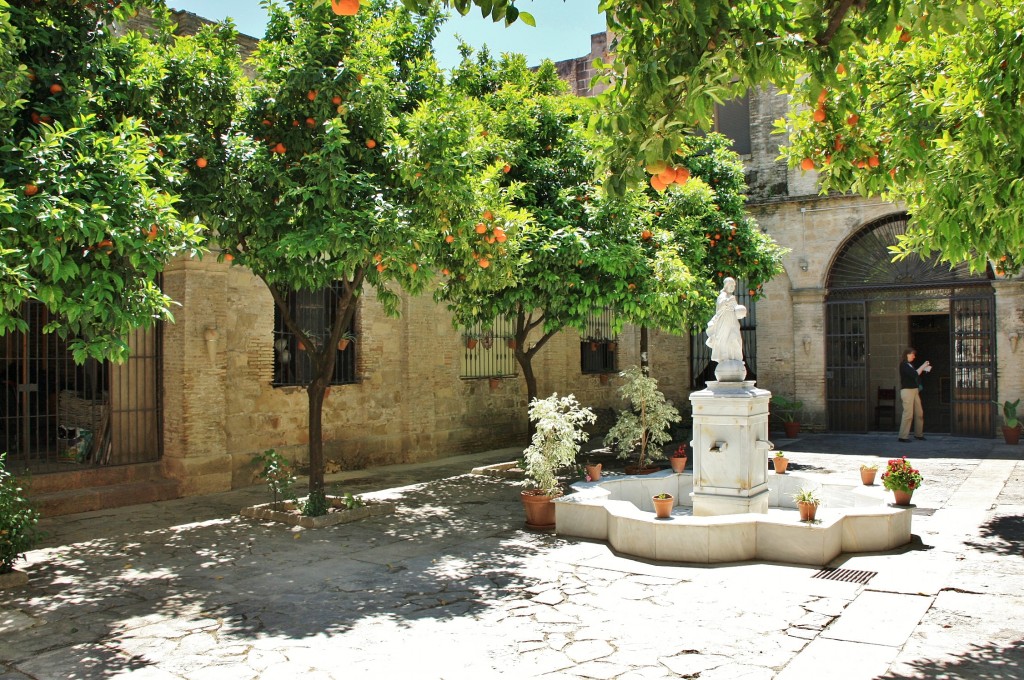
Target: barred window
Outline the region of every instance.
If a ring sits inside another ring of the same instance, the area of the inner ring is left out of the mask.
[[[516,362],[514,355],[514,325],[512,321],[502,316],[497,318],[490,328],[486,330],[481,324],[463,331],[463,348],[460,374],[461,378],[509,377],[517,375]]]
[[[341,283],[337,282],[333,286],[317,291],[294,291],[288,294],[288,304],[291,316],[299,327],[312,339],[317,342],[327,341],[337,310],[336,301],[341,292]],[[275,304],[274,357],[274,371],[273,386],[307,386],[314,378],[312,362],[306,349],[286,326],[280,311]],[[354,334],[355,318],[346,330],[345,340],[340,343],[331,385],[356,383],[356,343],[350,338]]]
[[[581,372],[585,374],[594,374],[617,372],[617,342],[612,332],[613,322],[612,311],[606,308],[603,312],[589,315],[586,328],[581,338]]]

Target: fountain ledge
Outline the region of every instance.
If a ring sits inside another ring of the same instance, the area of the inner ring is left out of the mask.
[[[824,566],[842,553],[878,552],[894,549],[911,541],[911,508],[888,504],[882,487],[863,487],[859,482],[829,479],[827,485],[812,477],[794,473],[768,475],[770,511],[766,514],[749,513],[696,517],[676,511],[670,519],[655,519],[651,497],[662,492],[674,495],[677,505],[692,506],[692,473],[677,474],[667,470],[652,475],[615,477],[595,482],[573,484],[574,493],[555,500],[557,534],[607,541],[618,553],[655,560],[709,564],[753,560],[760,560]],[[791,495],[801,489],[816,489],[826,502],[818,510],[816,523],[800,522]],[[834,493],[852,507],[829,507],[829,499]]]

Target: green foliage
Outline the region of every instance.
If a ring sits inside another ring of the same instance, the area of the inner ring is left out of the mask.
[[[295,498],[293,489],[296,479],[294,468],[288,460],[273,449],[269,449],[253,457],[253,463],[258,469],[257,476],[265,482],[272,493],[274,507],[278,505],[278,498]]]
[[[620,389],[620,395],[627,403],[627,408],[620,411],[616,422],[605,437],[605,444],[617,447],[619,458],[627,458],[639,444],[638,466],[643,468],[648,457],[653,460],[662,459],[661,445],[671,441],[670,427],[672,423],[681,422],[681,417],[677,409],[657,388],[657,381],[643,372],[639,367],[634,366],[620,374],[626,379]]]
[[[884,487],[889,490],[898,490],[906,492],[912,492],[922,484],[923,478],[918,469],[913,468],[904,456],[897,459],[889,459],[886,470],[881,477]]]
[[[1019,398],[1018,400],[1011,402],[1007,400],[1001,403],[999,402],[992,402],[1002,407],[1001,408],[1004,425],[1009,428],[1015,428],[1019,426],[1019,422],[1017,410],[1021,400]]]
[[[6,468],[5,461],[6,453],[0,453],[0,574],[7,573],[12,570],[16,561],[24,557],[24,553],[32,548],[38,539],[37,523],[39,515],[25,496],[19,483]]]
[[[209,73],[238,68],[232,30],[221,35],[221,53],[209,50],[213,29],[203,38],[179,38],[174,48],[164,8],[154,10],[160,26],[149,39],[134,33],[116,36],[112,21],[126,18],[141,3],[0,3],[0,34],[4,39],[0,70],[5,75],[0,91],[0,208],[6,228],[0,234],[0,289],[4,302],[0,314],[0,333],[25,329],[17,311],[24,300],[38,300],[48,308],[50,321],[43,330],[67,337],[75,359],[125,357],[128,348],[121,339],[131,330],[170,317],[171,300],[155,284],[168,259],[195,253],[202,240],[200,224],[185,217],[192,205],[179,199],[189,180],[181,171],[194,145],[218,131],[216,111],[230,110],[231,90],[211,91]],[[184,119],[185,111],[194,111],[197,117]]]
[[[815,505],[820,505],[821,501],[815,490],[811,489],[802,489],[792,495],[793,500],[798,503],[809,503]]]
[[[1024,1],[1012,0],[1007,2],[960,5],[953,21],[944,20],[944,13],[910,16],[931,4],[908,6],[898,20],[889,21],[876,42],[841,54],[844,74],[810,78],[795,92],[800,101],[814,102],[825,87],[824,121],[814,122],[810,109],[795,111],[778,127],[792,132],[792,145],[784,150],[794,166],[809,157],[818,166],[822,192],[849,190],[905,203],[912,217],[906,235],[893,250],[899,258],[915,251],[925,256],[937,250],[942,260],[953,264],[968,260],[975,271],[983,271],[991,261],[999,274],[1019,272],[1024,262],[1024,185],[1020,169],[1024,163],[1024,78],[1018,66],[1024,59],[1020,28],[1024,19]]]
[[[791,399],[781,395],[772,395],[771,399],[771,403],[774,408],[774,411],[783,422],[798,422],[803,406],[803,402],[795,399]]]
[[[556,495],[560,492],[557,474],[559,469],[573,464],[580,449],[580,444],[589,438],[582,426],[596,421],[596,415],[588,408],[581,406],[572,394],[561,398],[555,393],[545,399],[535,399],[530,403],[529,416],[536,428],[530,445],[524,452],[525,474],[534,486],[548,495]]]
[[[310,492],[304,503],[302,503],[301,511],[304,516],[311,517],[317,517],[326,515],[331,507],[323,490],[315,490]]]

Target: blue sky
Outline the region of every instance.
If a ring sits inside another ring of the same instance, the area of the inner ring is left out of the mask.
[[[519,22],[510,27],[481,17],[476,7],[464,18],[453,12],[434,45],[439,63],[446,68],[453,66],[458,60],[456,35],[460,36],[468,43],[476,47],[486,44],[494,53],[517,52],[525,54],[531,66],[546,58],[556,61],[588,55],[590,50],[590,35],[604,30],[604,18],[597,12],[598,0],[518,0],[516,7],[532,14],[536,20],[536,29]],[[216,21],[231,16],[241,32],[261,38],[265,29],[266,15],[258,0],[167,0],[167,4],[174,9],[185,10]]]

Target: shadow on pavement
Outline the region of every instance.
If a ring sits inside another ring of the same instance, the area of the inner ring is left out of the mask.
[[[978,646],[972,644],[972,650],[951,660],[924,660],[911,662],[906,665],[913,669],[909,674],[895,673],[891,672],[879,677],[889,680],[904,680],[926,678],[960,678],[976,680],[1007,680],[1024,677],[1024,644],[1019,640],[1005,646],[990,644]]]

